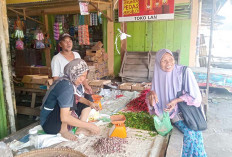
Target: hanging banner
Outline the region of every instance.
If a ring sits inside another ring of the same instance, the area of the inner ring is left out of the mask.
[[[119,22],[134,21],[148,21],[157,20],[174,19],[174,0],[119,0]]]
[[[88,3],[84,2],[79,2],[80,10],[81,15],[89,15],[88,8]]]

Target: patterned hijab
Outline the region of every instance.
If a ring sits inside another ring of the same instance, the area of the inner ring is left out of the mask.
[[[52,90],[53,90],[57,83],[58,83],[63,80],[68,80],[73,84],[74,90],[74,94],[77,94],[78,96],[82,96],[81,93],[84,93],[84,89],[82,85],[83,84],[77,85],[79,86],[75,85],[75,81],[85,72],[89,70],[89,69],[85,61],[79,58],[77,58],[68,63],[64,68],[64,76],[59,78],[59,79],[55,81],[46,93],[45,97],[43,99],[42,106],[45,103],[48,97],[48,96]]]
[[[74,83],[78,78],[79,77],[85,72],[89,70],[89,69],[85,61],[81,59],[77,58],[78,59],[75,59],[68,63],[64,68],[64,76],[62,77],[61,78],[69,80],[75,85]]]

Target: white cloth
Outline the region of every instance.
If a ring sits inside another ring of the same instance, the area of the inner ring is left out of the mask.
[[[64,67],[71,61],[69,61],[59,52],[58,54],[53,57],[51,63],[52,77],[62,77],[64,74]],[[73,52],[75,59],[77,58],[81,58],[79,54],[80,53],[74,52]]]
[[[48,134],[40,135],[35,135],[31,137],[30,138],[30,143],[32,146],[33,144],[36,149],[45,148],[51,146],[55,144],[60,143],[64,141],[68,141],[68,140],[62,137],[60,133],[59,133],[55,135]]]

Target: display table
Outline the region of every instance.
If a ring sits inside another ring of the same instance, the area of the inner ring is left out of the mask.
[[[15,87],[15,92],[19,93],[31,95],[31,102],[30,107],[22,106],[17,106],[17,112],[18,114],[22,114],[34,116],[39,116],[40,112],[40,107],[37,107],[35,106],[36,100],[37,95],[41,95],[44,96],[46,92],[46,90],[38,89],[32,89],[21,87]]]
[[[223,88],[229,91],[230,92],[232,92],[232,69],[226,69],[216,68],[212,68],[210,69],[210,73],[209,86],[212,87],[219,88]],[[191,67],[192,70],[197,81],[199,86],[206,87],[207,77],[207,68],[203,67]]]

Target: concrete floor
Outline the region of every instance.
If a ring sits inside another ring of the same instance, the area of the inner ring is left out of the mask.
[[[208,117],[208,128],[207,130],[203,132],[204,139],[204,143],[205,147],[208,157],[232,157],[232,104],[232,94],[228,92],[224,89],[212,89],[214,88],[210,89],[209,100],[209,105],[207,117]]]

